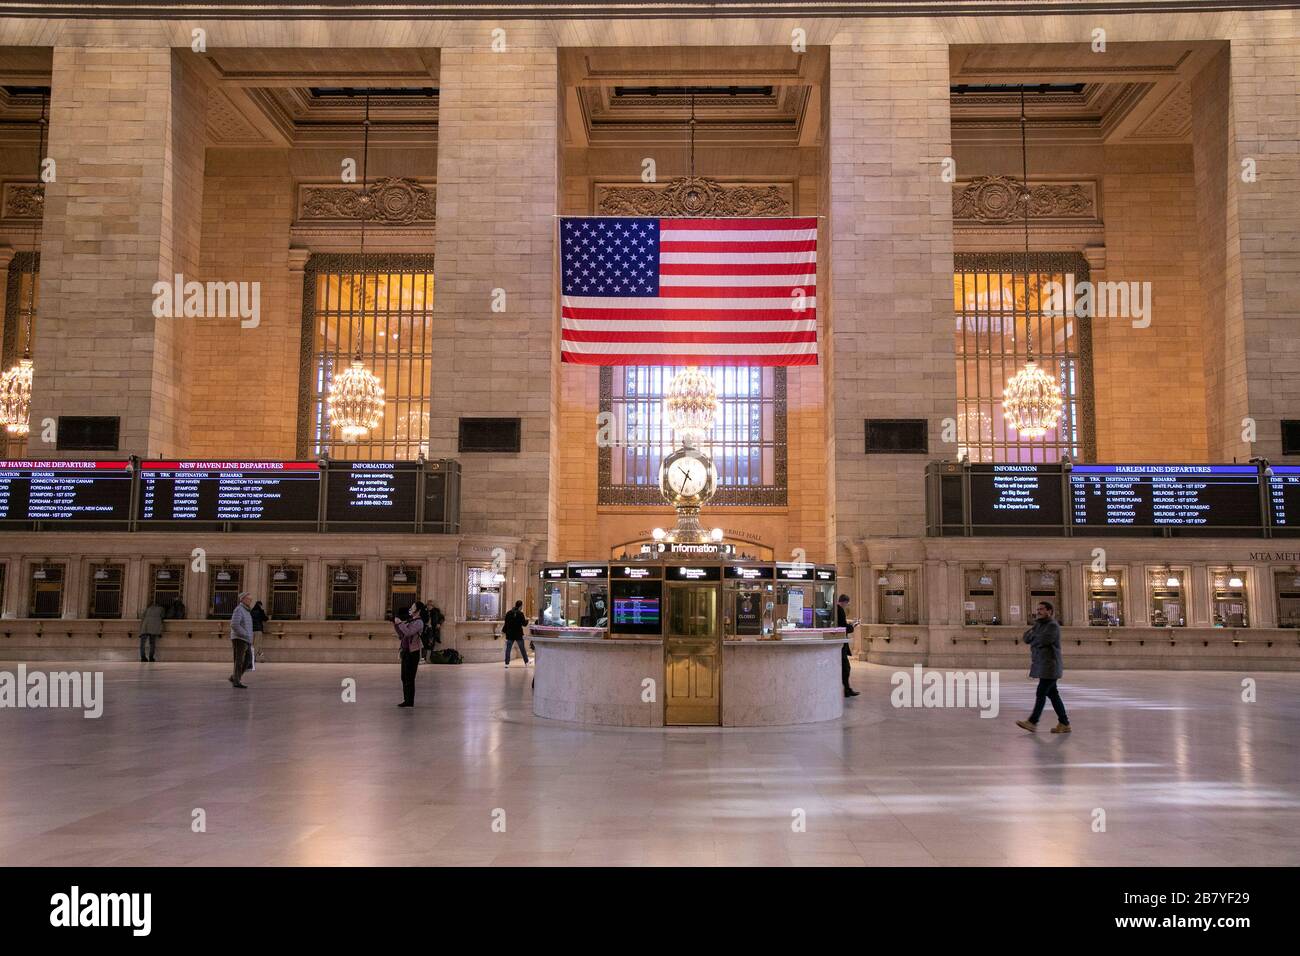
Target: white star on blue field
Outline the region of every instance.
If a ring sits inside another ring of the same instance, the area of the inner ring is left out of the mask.
[[[651,218],[601,217],[597,218],[562,218],[561,225],[562,286],[564,294],[579,296],[653,297],[659,295],[659,220]]]

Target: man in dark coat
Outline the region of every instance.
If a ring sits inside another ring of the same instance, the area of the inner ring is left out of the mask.
[[[512,609],[506,613],[503,623],[502,632],[505,639],[505,665],[508,669],[510,665],[512,647],[517,642],[525,665],[530,664],[524,640],[524,630],[527,624],[526,618],[522,610],[523,602],[518,600]]]
[[[1030,677],[1039,679],[1034,710],[1028,720],[1016,721],[1017,725],[1030,732],[1035,732],[1046,702],[1050,700],[1059,722],[1053,729],[1051,733],[1070,733],[1072,728],[1057,688],[1057,682],[1063,674],[1063,664],[1061,650],[1060,627],[1054,617],[1054,606],[1046,601],[1037,604],[1035,611],[1035,622],[1023,634],[1023,641],[1031,646],[1031,664]]]
[[[836,610],[836,626],[844,628],[847,636],[851,636],[855,629],[856,622],[848,619],[846,613],[850,603],[849,595],[841,594],[838,599]],[[851,654],[849,646],[850,642],[846,642],[842,647],[842,682],[845,697],[851,697],[858,696],[859,692],[852,689],[849,683],[851,668],[850,660]]]

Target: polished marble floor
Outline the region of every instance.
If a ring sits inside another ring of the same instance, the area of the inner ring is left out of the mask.
[[[105,673],[105,714],[89,721],[77,711],[0,709],[0,864],[127,865],[421,864],[426,865],[1006,865],[1300,864],[1300,674],[1257,674],[1258,702],[1241,702],[1241,673],[1071,672],[1061,686],[1077,732],[1069,736],[1027,735],[1012,723],[1028,709],[1033,685],[1021,672],[1002,674],[1000,716],[983,720],[974,710],[894,709],[889,702],[891,668],[854,664],[858,696],[840,722],[780,730],[609,730],[550,723],[531,716],[529,670],[516,663],[508,672],[499,664],[420,668],[417,708],[402,711],[397,666],[260,664],[246,692],[230,688],[218,664],[82,664]],[[344,679],[356,680],[356,703],[342,702]],[[1105,832],[1094,830],[1098,809],[1105,812]],[[207,832],[192,832],[200,808]]]

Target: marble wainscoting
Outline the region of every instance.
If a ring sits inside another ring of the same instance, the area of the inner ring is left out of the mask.
[[[841,677],[841,656],[846,637],[785,639],[778,641],[728,641],[723,644],[721,707],[723,725],[736,727],[803,724],[838,719],[843,715],[844,700]]]
[[[657,639],[594,639],[578,637],[539,637],[534,634],[531,638],[535,647],[535,681],[533,691],[533,711],[538,717],[585,723],[633,727],[660,727],[665,723],[662,694],[656,693],[652,702],[642,700],[644,681],[649,677],[662,686],[664,673],[663,642]]]

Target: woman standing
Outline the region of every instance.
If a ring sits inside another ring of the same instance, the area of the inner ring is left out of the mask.
[[[401,675],[404,700],[398,707],[414,707],[415,681],[422,648],[421,637],[424,625],[417,613],[417,608],[413,604],[407,611],[398,613],[394,619],[394,628],[400,643]]]

